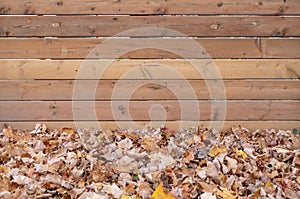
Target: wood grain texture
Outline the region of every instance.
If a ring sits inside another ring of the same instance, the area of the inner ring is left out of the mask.
[[[109,36],[120,36],[141,37],[146,37],[181,36],[181,34],[188,36],[203,36],[207,37],[222,36],[262,36],[266,37],[279,36],[300,36],[300,17],[298,16],[209,16],[0,16],[0,25],[1,23],[0,35],[12,37],[24,36],[31,37],[37,36],[41,37],[50,36],[64,37],[93,36],[100,36],[104,37]],[[145,28],[147,27],[153,27],[161,29],[150,30]],[[133,30],[138,28],[144,28],[143,30]]]
[[[13,81],[7,81],[0,81],[0,100],[73,100],[73,92],[82,93],[79,97],[74,98],[74,100],[163,100],[178,100],[182,99],[186,100],[205,99],[241,99],[245,100],[258,99],[283,99],[300,100],[300,81],[282,80],[225,80],[223,81],[211,80],[158,80],[77,80],[76,83],[78,89],[74,90],[74,81],[58,80]],[[92,98],[85,94],[86,92],[94,94]]]
[[[33,38],[0,38],[0,57],[3,58],[88,58],[114,58],[125,52],[120,58],[179,58],[183,56],[186,58],[300,58],[300,38],[291,38],[287,39],[281,38],[268,39],[238,38],[199,38],[194,40],[179,38],[175,39],[159,38],[135,38],[127,39],[123,38],[113,39],[104,42],[104,39],[84,38]],[[196,45],[189,46],[193,43]]]
[[[1,13],[4,14],[160,14],[231,14],[275,14],[279,15],[288,14],[300,14],[300,4],[298,0],[290,0],[286,1],[276,0],[261,0],[257,1],[253,0],[203,0],[199,1],[189,0],[173,0],[163,1],[155,0],[145,1],[135,0],[117,1],[103,0],[99,1],[93,0],[86,1],[78,0],[36,0],[32,1],[26,0],[2,0],[0,3]]]
[[[271,54],[272,56],[272,58],[279,58],[294,54],[294,50],[296,50],[298,54],[300,51],[300,47],[299,49],[300,43],[292,39],[286,40],[286,42],[282,40],[278,39],[273,39],[275,40],[268,40],[262,41],[262,46],[263,45],[269,46],[268,47],[266,50],[265,54]],[[291,48],[286,48],[284,47],[288,46]],[[281,49],[286,49],[283,51],[279,49]],[[297,48],[298,48],[298,50],[294,49]],[[265,41],[265,44],[263,44],[264,43]]]
[[[294,128],[300,128],[300,121],[225,121],[222,127],[222,122],[218,121],[201,121],[197,122],[193,121],[171,121],[163,122],[151,121],[153,122],[145,121],[138,121],[132,122],[120,121],[116,122],[112,121],[92,122],[84,122],[56,121],[52,121],[24,122],[20,121],[16,122],[8,122],[0,122],[0,128],[5,125],[9,125],[14,129],[33,130],[37,123],[45,123],[50,130],[56,129],[60,129],[65,127],[74,128],[81,128],[98,129],[100,128],[104,130],[124,129],[128,129],[139,130],[144,128],[148,126],[151,127],[162,127],[166,126],[170,129],[177,130],[184,128],[191,128],[197,126],[201,128],[208,128],[211,126],[215,126],[217,130],[226,130],[233,127],[238,127],[240,126],[245,127],[251,131],[255,131],[259,129],[263,131],[266,129],[272,129],[291,130]]]
[[[119,128],[118,124],[125,128],[131,128],[133,119],[139,127],[167,125],[171,128],[189,127],[196,124],[208,127],[212,119],[214,124],[219,124],[223,114],[226,113],[224,128],[242,125],[254,130],[258,128],[270,128],[291,129],[300,126],[300,4],[300,0],[203,0],[199,1],[189,0],[146,1],[136,0],[91,0],[87,1],[83,0],[0,0],[0,126],[7,122],[23,129],[29,127],[33,128],[35,122],[48,122],[51,128],[60,128],[64,126],[75,126],[74,119],[89,128],[99,124],[105,129]],[[223,97],[220,87],[220,79],[226,89]],[[81,90],[73,90],[75,83],[79,83]],[[152,29],[149,27],[165,28],[165,30]],[[181,35],[166,30],[178,31]],[[108,39],[117,34],[118,38]],[[90,110],[95,110],[96,118]],[[215,111],[211,110],[214,102]]]
[[[209,77],[200,74],[195,67],[206,68],[210,66],[218,70],[222,79],[242,79],[246,78],[257,79],[281,79],[300,79],[300,59],[284,59],[280,60],[268,59],[236,60],[229,59],[197,60],[164,60],[152,59],[130,60],[126,59],[120,60],[115,60],[105,69],[105,66],[101,65],[102,61],[76,60],[44,60],[10,59],[0,59],[0,80],[21,80],[44,79],[67,79],[71,80],[76,79],[137,79],[144,80],[150,78],[144,75],[146,71],[152,79],[202,79],[209,79]],[[89,75],[80,75],[78,71],[83,70]],[[175,76],[168,71],[174,71],[179,74]],[[106,69],[101,76],[100,71]],[[196,63],[194,67],[191,63]],[[167,71],[162,73],[161,71]]]
[[[95,110],[93,107],[93,103],[85,101],[77,102],[73,107],[76,112],[76,118],[73,118],[72,102],[68,101],[0,101],[0,122],[11,121],[42,121],[49,120],[53,121],[58,120],[65,121],[69,120],[84,121],[98,120],[103,121],[130,121],[134,120],[141,121],[160,120],[164,121],[167,120],[171,121],[182,120],[215,120],[219,121],[222,114],[226,111],[226,116],[225,120],[230,121],[238,120],[245,121],[250,121],[254,120],[258,121],[279,120],[299,120],[300,116],[300,101],[287,101],[283,100],[279,101],[226,101],[226,109],[222,106],[223,102],[216,102],[214,112],[211,111],[211,101],[180,101],[165,101],[130,101],[128,104],[127,101],[114,101],[116,102],[99,101],[95,102]],[[97,116],[93,117],[93,111],[95,111]],[[200,116],[198,119],[198,115],[200,110]],[[196,108],[198,103],[199,109]]]

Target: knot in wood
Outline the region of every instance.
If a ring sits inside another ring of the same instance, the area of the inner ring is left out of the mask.
[[[259,22],[255,21],[254,21],[250,23],[252,24],[251,25],[255,27],[259,26]]]
[[[220,24],[213,24],[209,27],[214,30],[218,30],[220,28]]]
[[[62,6],[63,5],[63,1],[59,1],[57,2],[56,3],[57,6]]]
[[[53,22],[52,25],[52,27],[57,28],[61,26],[61,23],[57,22]]]
[[[255,4],[258,6],[262,6],[264,4],[260,1],[259,1]]]

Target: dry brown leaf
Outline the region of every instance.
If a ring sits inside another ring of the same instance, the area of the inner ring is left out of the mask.
[[[202,190],[200,191],[206,192],[210,192],[216,188],[216,185],[206,183],[206,182],[201,181],[197,183],[199,183],[199,184],[202,188]]]
[[[3,132],[5,137],[12,138],[14,137],[14,134],[12,129],[10,128],[12,127],[7,127],[9,128],[5,128],[1,131]]]
[[[251,199],[255,197],[268,198],[291,198],[299,197],[300,190],[299,165],[299,152],[297,146],[299,142],[299,135],[288,131],[257,131],[252,133],[241,127],[225,132],[195,128],[172,133],[165,128],[161,129],[149,128],[140,132],[114,131],[80,130],[65,128],[58,130],[50,131],[45,125],[39,124],[31,133],[24,131],[19,131],[6,127],[0,132],[0,184],[0,198],[37,198],[57,196],[64,198],[114,198],[137,199],[148,198],[160,188],[152,186],[164,183],[159,196],[176,198],[236,198],[239,194],[239,199]]]
[[[285,195],[286,198],[290,199],[294,199],[299,198],[295,192],[291,189],[290,188],[286,188],[284,191]]]
[[[297,153],[296,153],[293,161],[293,165],[298,166],[300,166],[300,152],[299,152]]]
[[[123,195],[123,191],[120,188],[116,183],[112,183],[112,185],[103,185],[103,189],[102,190],[106,193],[113,196],[115,198],[119,198]]]
[[[144,182],[140,182],[138,185],[137,189],[137,193],[143,198],[149,197],[153,192],[152,188],[150,187],[149,183]]]
[[[238,163],[237,160],[234,159],[227,156],[228,157],[225,157],[226,162],[227,160],[227,166],[228,170],[232,172],[234,175],[236,172],[238,167]]]
[[[220,186],[221,192],[219,189],[217,192],[218,196],[222,197],[224,199],[235,199],[237,198],[237,194],[236,193],[232,194],[228,189],[221,187]]]
[[[0,192],[7,191],[9,191],[11,186],[11,184],[10,179],[5,176],[4,176],[0,174]]]
[[[298,176],[297,179],[296,179],[299,184],[300,184],[300,176]]]
[[[200,199],[217,199],[217,198],[214,194],[209,192],[204,192],[206,193],[201,194]]]
[[[206,172],[207,176],[208,176],[213,178],[218,176],[219,175],[219,171],[213,162],[208,161],[207,164],[207,168]]]

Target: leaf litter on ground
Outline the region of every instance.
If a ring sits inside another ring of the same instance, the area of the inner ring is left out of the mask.
[[[181,130],[177,132],[166,128],[146,128],[139,131],[123,130],[107,131],[65,128],[57,130],[49,130],[45,124],[37,124],[32,131],[15,130],[9,126],[5,126],[0,133],[0,198],[55,198],[106,199],[110,198],[133,199],[169,199],[182,198],[221,199],[288,198],[293,199],[300,198],[300,135],[298,130],[258,130],[253,132],[241,127],[234,127],[225,131],[217,131],[213,129],[190,128]]]

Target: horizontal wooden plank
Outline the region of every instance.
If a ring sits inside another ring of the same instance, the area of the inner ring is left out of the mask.
[[[279,58],[283,56],[288,56],[288,54],[294,54],[294,50],[296,46],[297,46],[299,50],[298,53],[300,52],[299,43],[294,40],[290,40],[282,41],[284,40],[279,40],[273,39],[275,40],[266,40],[266,44],[264,45],[268,46],[266,50],[267,51],[269,51],[265,53],[267,54],[271,54],[273,58]],[[280,48],[285,49],[284,51],[280,50]],[[286,48],[286,46],[288,46],[291,48]]]
[[[178,58],[182,57],[187,58],[300,58],[300,38],[294,38],[284,39],[282,38],[267,39],[237,38],[200,38],[193,40],[186,38],[178,38],[174,39],[166,38],[117,38],[108,40],[92,38],[29,38],[0,38],[0,57],[3,58],[88,58],[113,58],[117,57],[124,58]]]
[[[164,100],[184,99],[186,100],[201,99],[264,99],[283,99],[300,100],[300,81],[282,80],[231,80],[189,80],[123,80],[76,80],[77,87],[74,87],[76,81],[60,80],[44,80],[20,81],[2,80],[0,83],[0,100],[89,100]],[[73,98],[75,92],[79,93],[79,97]],[[93,93],[92,98],[85,93]]]
[[[236,60],[228,59],[222,60],[217,59],[211,60],[159,60],[155,59],[131,60],[115,60],[106,67],[101,64],[101,60],[97,61],[81,60],[43,60],[9,59],[0,59],[0,80],[16,80],[39,79],[126,79],[158,79],[211,79],[208,75],[201,74],[196,70],[196,66],[200,68],[200,72],[208,67],[215,68],[221,74],[213,78],[218,79],[234,79],[249,78],[253,79],[262,78],[283,79],[287,78],[292,79],[300,79],[300,59],[288,59],[280,60],[268,59]],[[88,75],[81,75],[80,70]],[[101,76],[99,71],[104,71]],[[173,75],[175,70],[177,75]]]
[[[0,36],[28,36],[32,37],[37,36],[43,37],[48,36],[68,37],[79,36],[118,36],[117,33],[121,36],[141,37],[182,36],[182,34],[189,36],[207,36],[211,37],[216,36],[281,36],[300,36],[300,17],[298,16],[244,16],[0,16],[1,29]],[[145,27],[155,27],[160,29],[149,30]],[[145,28],[137,32],[136,28]]]
[[[238,120],[246,121],[251,120],[259,120],[263,121],[270,120],[299,120],[300,116],[300,101],[227,101],[224,108],[224,101],[214,102],[214,111],[211,110],[213,104],[209,101],[168,101],[117,101],[113,102],[103,101],[92,102],[82,101],[78,102],[64,101],[0,101],[0,121],[38,121],[49,120],[53,121],[58,120],[81,121],[98,120],[103,121],[107,120],[114,121],[130,121],[135,120],[139,121],[152,120],[163,121],[168,120],[172,121],[181,120],[221,120],[222,115],[226,114],[225,120],[231,121]],[[95,110],[96,116],[93,116]]]
[[[103,1],[91,0],[87,1],[77,0],[36,0],[32,1],[26,0],[0,0],[1,14],[299,14],[300,4],[298,0],[278,1],[280,0],[262,0],[258,1],[250,0],[203,0],[199,1],[189,0],[175,0],[161,1],[157,0],[145,1],[135,0],[117,1],[101,0]]]
[[[162,127],[167,126],[169,129],[178,130],[185,128],[192,128],[199,125],[199,128],[206,128],[213,127],[219,130],[226,130],[233,127],[237,127],[241,126],[251,131],[254,131],[259,129],[263,130],[268,129],[272,129],[291,130],[294,128],[300,128],[300,121],[225,121],[224,123],[220,121],[175,121],[159,122],[151,121],[153,122],[145,121],[141,121],[129,122],[123,121],[113,122],[109,121],[95,122],[74,122],[66,121],[56,122],[42,121],[38,123],[45,123],[49,130],[57,129],[61,129],[65,127],[72,128],[77,128],[100,129],[104,130],[125,129],[140,130],[146,127]],[[9,122],[5,123],[0,121],[0,128],[5,125],[9,125],[14,129],[29,130],[33,130],[35,126],[38,122]]]

